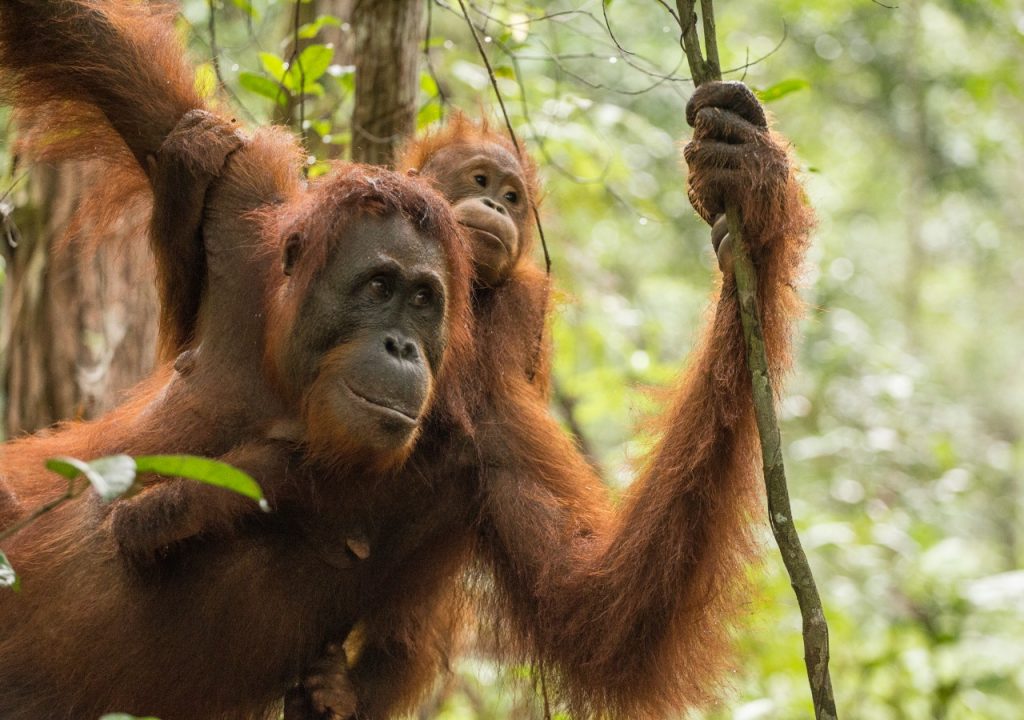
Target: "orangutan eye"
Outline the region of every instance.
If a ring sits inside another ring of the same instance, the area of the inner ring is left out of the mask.
[[[432,303],[433,299],[433,292],[428,288],[420,288],[414,295],[411,300],[411,304],[415,307],[420,308],[426,307]]]
[[[474,181],[481,187],[487,187],[487,176],[480,174],[474,175]]]
[[[392,294],[392,288],[389,279],[384,276],[375,276],[368,283],[370,293],[374,299],[382,301],[388,300]]]
[[[518,197],[517,193],[513,191],[508,191],[503,197],[511,204],[516,204],[518,200]]]

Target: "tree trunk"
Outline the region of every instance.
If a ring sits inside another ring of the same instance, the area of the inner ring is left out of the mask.
[[[18,246],[6,246],[5,314],[0,344],[0,376],[5,402],[4,425],[8,437],[40,429],[60,420],[94,417],[116,405],[123,392],[151,372],[154,359],[157,310],[152,263],[141,228],[125,224],[107,228],[81,228],[102,238],[102,244],[93,254],[74,247],[58,249],[80,199],[80,188],[88,187],[100,168],[90,163],[69,163],[57,168],[39,166],[31,172],[27,201],[13,213],[7,232]],[[356,0],[350,19],[355,34],[356,94],[352,121],[353,160],[391,165],[397,145],[415,129],[419,58],[425,27],[424,0]],[[323,8],[344,18],[353,0],[328,0]]]
[[[4,420],[7,437],[45,427],[61,419],[93,418],[117,404],[121,392],[148,374],[153,364],[156,333],[156,302],[152,263],[138,224],[119,223],[105,228],[82,227],[81,232],[100,234],[102,245],[92,253],[75,246],[59,248],[80,197],[80,188],[89,186],[103,168],[91,163],[68,163],[58,168],[38,165],[30,175],[27,203],[16,209],[7,224],[8,240],[4,248],[7,269],[4,290],[5,311],[2,338],[3,365],[0,369],[6,401]]]
[[[392,165],[397,146],[406,137],[414,132],[417,104],[419,58],[425,31],[424,0],[357,0],[353,12],[353,27],[355,31],[355,103],[352,119],[352,156],[355,161],[384,165]]]

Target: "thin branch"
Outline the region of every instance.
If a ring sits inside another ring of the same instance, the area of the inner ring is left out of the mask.
[[[783,26],[783,32],[782,36],[774,47],[769,51],[753,60],[749,60],[749,48],[747,48],[747,58],[743,64],[727,69],[721,71],[723,75],[743,71],[745,77],[746,71],[750,68],[764,61],[775,54],[781,49],[788,39],[788,26],[784,21]]]
[[[90,485],[86,482],[77,487],[74,480],[68,480],[68,487],[64,494],[38,507],[30,514],[0,532],[0,542],[10,537],[42,516],[52,511],[64,503],[78,496]]]
[[[769,373],[757,295],[758,281],[748,245],[744,240],[741,216],[735,204],[727,201],[726,210],[728,228],[733,244],[733,266],[745,342],[747,365],[752,378],[754,410],[761,448],[770,524],[797,598],[802,617],[805,662],[817,720],[835,720],[837,715],[828,665],[829,657],[828,628],[821,601],[812,572],[795,526],[786,479],[771,379]],[[701,0],[704,33],[708,56],[706,61],[701,55],[696,28],[695,0],[677,0],[679,15],[685,21],[681,28],[685,52],[697,84],[721,79],[712,0]]]
[[[523,155],[511,122],[503,97],[497,84],[497,80],[485,50],[481,42],[475,26],[469,16],[463,0],[458,0],[463,15],[488,73],[491,84],[497,99],[511,140],[518,154]],[[551,260],[535,198],[531,198],[531,204],[544,255],[546,272],[550,277],[551,269]]]
[[[221,84],[221,89],[232,99],[232,107],[239,110],[251,122],[256,123],[255,116],[242,101],[234,90],[223,81],[218,71],[217,76]],[[212,58],[219,56],[219,49],[212,43],[205,38],[197,29],[183,14],[179,12],[177,18],[185,23],[190,30],[190,35],[198,42],[205,45]],[[215,64],[215,71],[218,69]]]
[[[579,422],[576,411],[578,399],[565,390],[556,378],[552,377],[552,394],[555,402],[561,411],[570,432],[575,439],[581,453],[599,477],[607,477],[590,441]]]
[[[301,56],[299,31],[302,24],[301,17],[302,0],[295,0],[295,6],[293,22],[292,56],[297,64],[299,76],[299,80],[297,90],[299,114],[299,133],[301,142],[304,148],[307,143],[307,139],[305,123],[305,74]],[[303,171],[307,173],[308,163],[303,163]],[[289,63],[289,70],[292,64]]]
[[[217,44],[216,27],[215,0],[208,0],[208,30],[210,38],[210,51],[211,61],[214,71],[216,77],[220,87],[227,87],[221,72],[219,57],[219,50]]]
[[[438,99],[440,107],[440,116],[443,120],[448,104],[447,97],[445,93],[433,64],[430,48],[430,43],[432,35],[433,9],[434,2],[427,2],[427,21],[425,38],[424,43],[424,55],[428,73],[433,80],[438,92]]]

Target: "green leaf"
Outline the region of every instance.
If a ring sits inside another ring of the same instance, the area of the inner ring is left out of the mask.
[[[228,464],[212,459],[188,455],[153,455],[134,458],[139,472],[151,472],[166,476],[181,477],[228,489],[258,501],[262,509],[269,510],[269,506],[264,498],[261,488],[250,475]]]
[[[417,130],[421,130],[440,120],[442,108],[440,102],[432,100],[422,106],[418,112],[416,122]]]
[[[4,553],[0,550],[0,588],[9,588],[16,592],[20,589],[20,581]]]
[[[275,54],[266,52],[260,52],[259,57],[261,64],[267,73],[280,83],[282,81],[287,70],[283,59]]]
[[[320,44],[314,44],[305,48],[289,68],[289,74],[293,75],[297,86],[300,77],[304,80],[303,84],[307,87],[322,76],[326,72],[334,57],[334,49],[326,45]]]
[[[349,72],[343,72],[335,76],[342,95],[350,95],[354,93],[355,85],[355,74],[354,69]]]
[[[308,168],[308,178],[313,179],[325,175],[331,170],[331,163],[322,161],[318,161]]]
[[[47,468],[71,480],[83,475],[106,503],[123,495],[131,489],[134,484],[136,475],[135,461],[127,455],[115,455],[101,458],[88,462],[69,457],[59,457],[48,459],[45,464]]]
[[[426,71],[420,71],[419,83],[420,89],[427,97],[432,98],[438,95],[439,90],[436,81],[430,73]]]
[[[498,78],[515,79],[515,74],[514,69],[510,66],[504,65],[493,68],[493,75]]]
[[[257,8],[255,8],[249,0],[232,0],[234,5],[245,13],[257,23],[260,19],[260,14]]]
[[[321,137],[330,135],[333,129],[331,122],[326,119],[318,119],[310,122],[309,127]]]
[[[772,102],[790,94],[810,87],[810,83],[804,79],[791,78],[782,81],[765,89],[755,93],[762,103],[767,103]]]
[[[324,88],[319,82],[314,82],[310,83],[307,83],[303,90],[303,94],[310,95],[317,97],[321,97],[326,93]]]
[[[283,106],[287,104],[289,93],[277,83],[270,79],[262,75],[246,71],[239,73],[239,83],[245,89],[253,93],[272,100]]]
[[[326,26],[340,27],[341,23],[340,19],[331,15],[322,15],[312,22],[304,24],[299,28],[298,33],[299,38],[304,39],[309,39],[314,37]]]
[[[215,70],[212,63],[204,63],[196,67],[194,83],[196,90],[202,98],[208,98],[212,97],[216,91],[218,85],[218,81]]]
[[[126,455],[115,455],[97,459],[88,463],[97,478],[87,475],[93,486],[104,501],[111,501],[127,493],[133,487],[136,477],[136,463],[134,459]]]

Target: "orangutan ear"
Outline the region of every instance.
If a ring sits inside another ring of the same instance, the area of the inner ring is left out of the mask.
[[[302,250],[302,235],[299,233],[292,233],[285,242],[282,260],[282,268],[283,272],[286,276],[290,276],[294,271],[295,266],[300,258]]]

